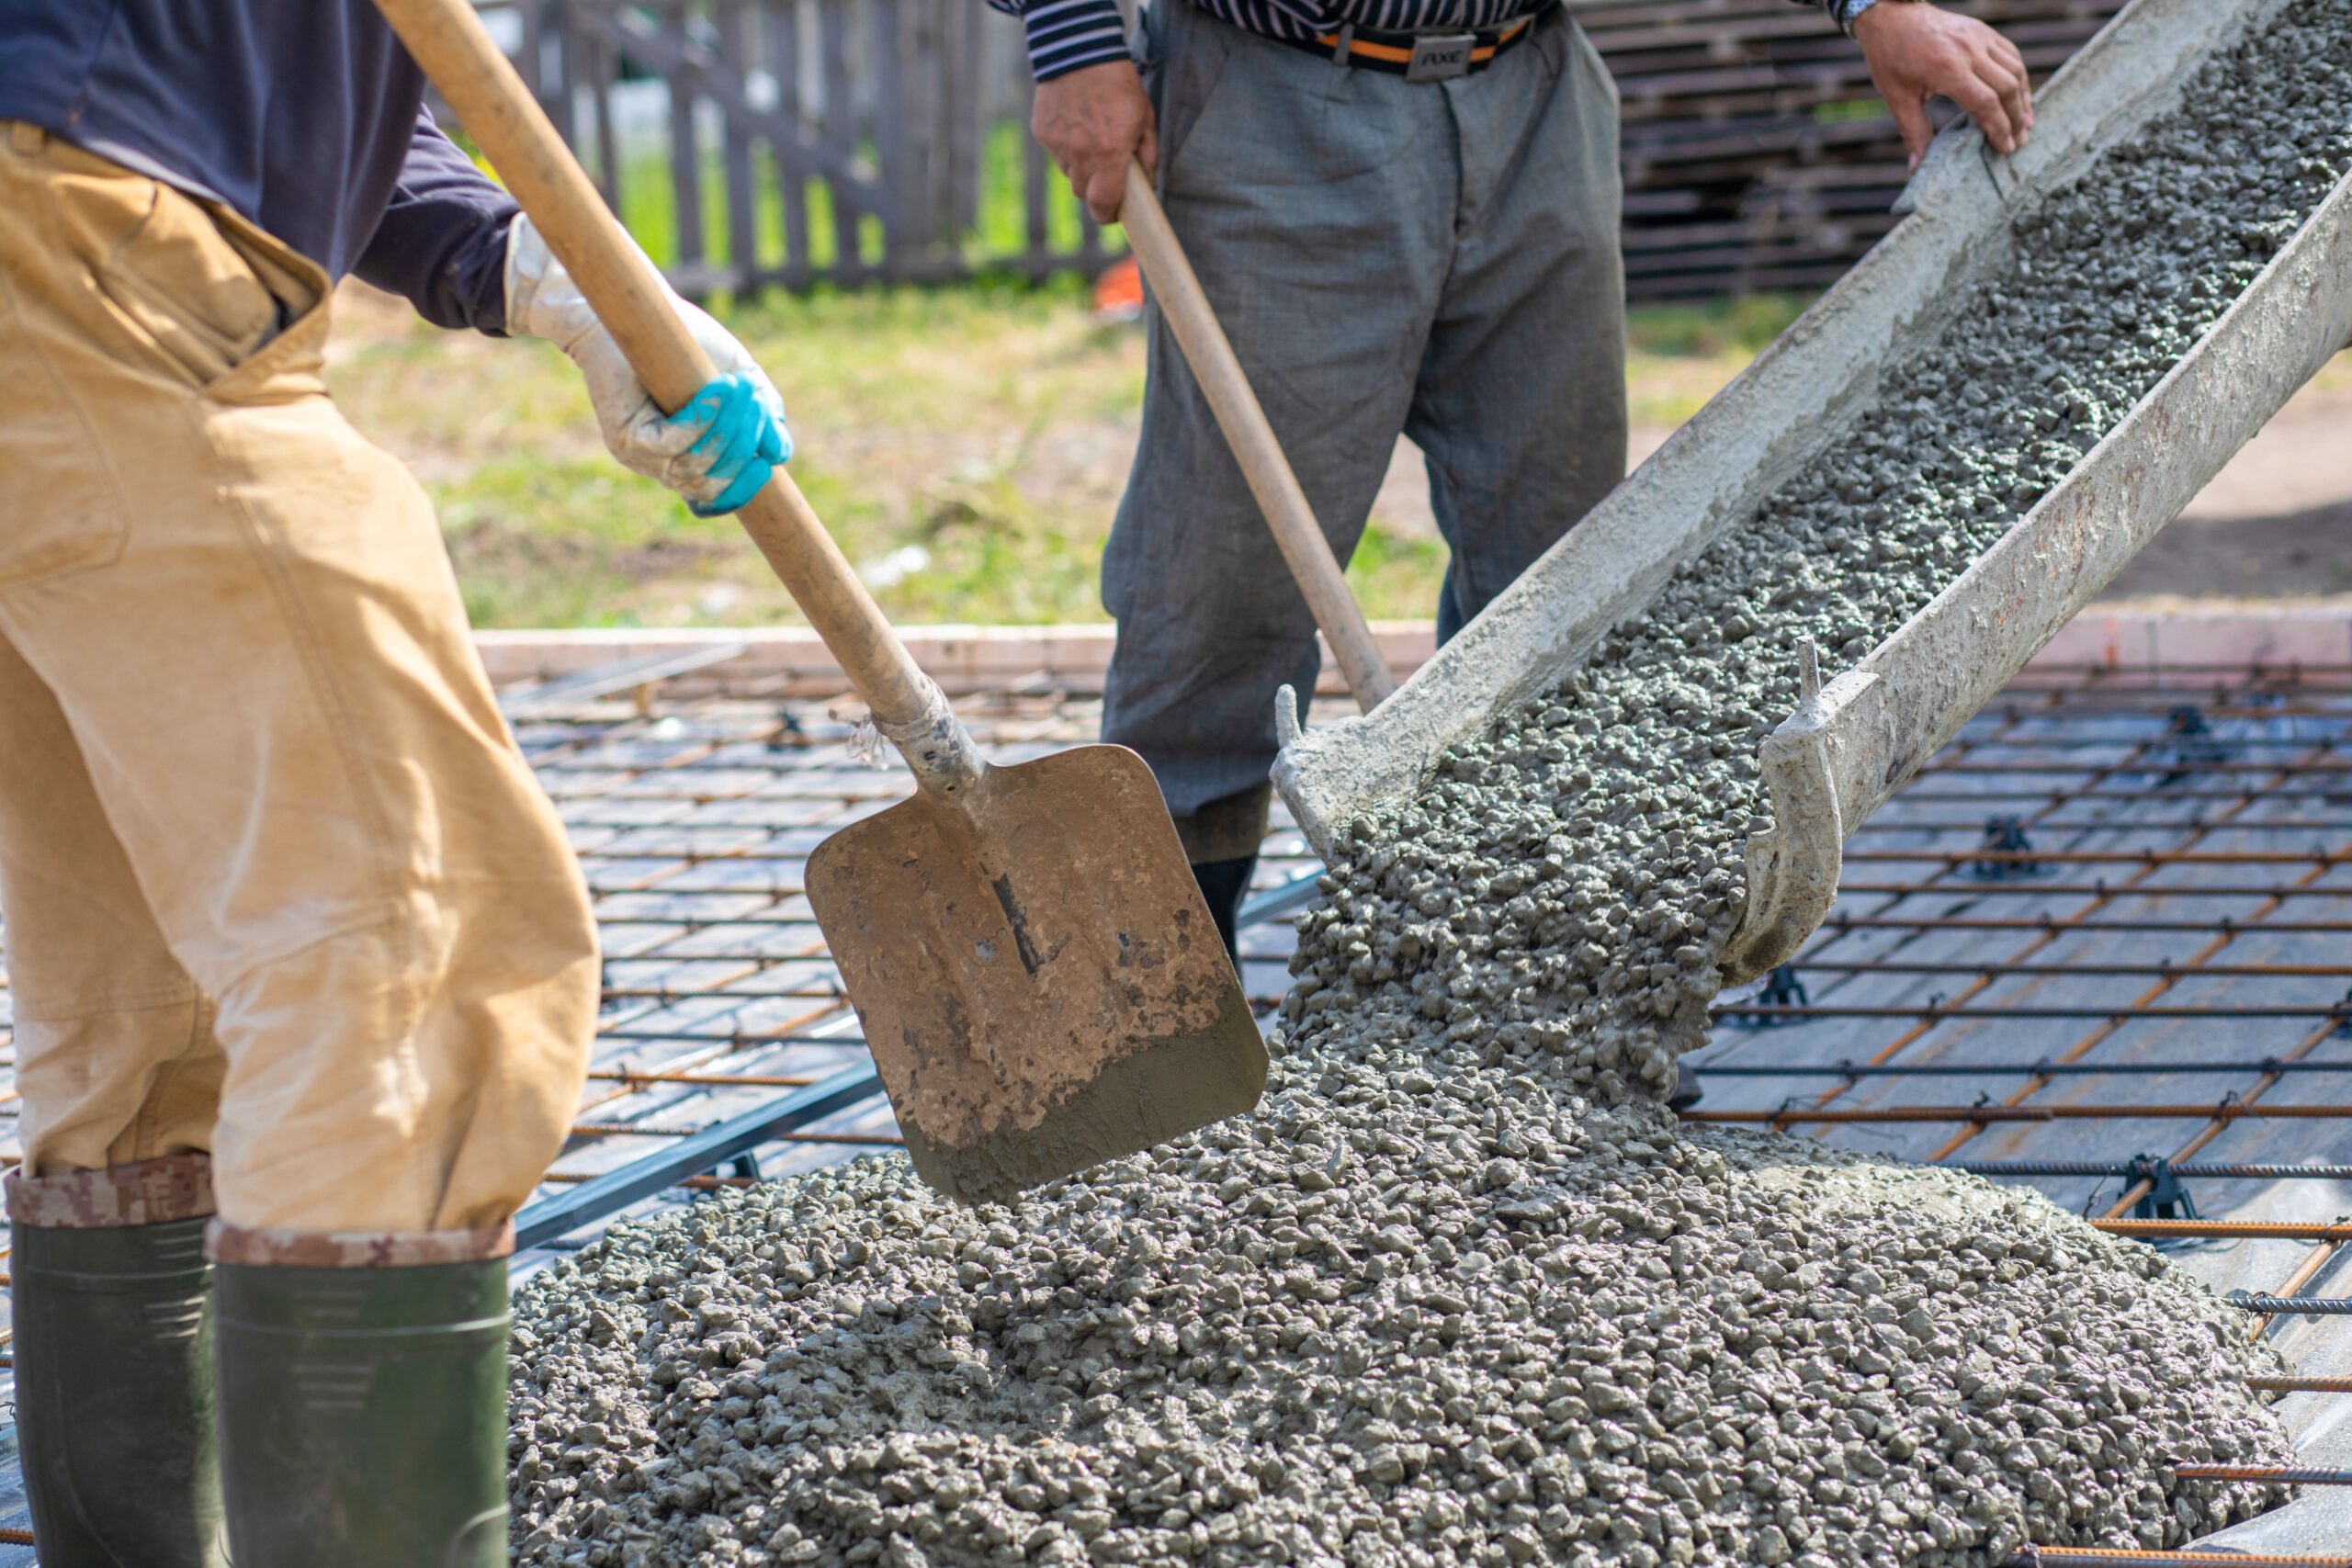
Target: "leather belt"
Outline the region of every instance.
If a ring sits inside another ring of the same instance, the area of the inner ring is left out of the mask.
[[[1291,48],[1342,61],[1352,67],[1397,75],[1417,83],[1440,82],[1482,71],[1514,45],[1532,36],[1535,16],[1527,16],[1497,29],[1413,33],[1345,26],[1339,30],[1305,39],[1269,38]]]

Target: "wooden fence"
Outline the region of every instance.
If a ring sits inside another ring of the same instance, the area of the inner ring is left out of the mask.
[[[1018,25],[976,0],[482,0],[525,75],[638,235],[686,291],[953,278],[992,270],[1031,276],[1102,267],[1109,253],[1026,131],[1030,90]],[[1894,222],[1887,210],[1905,181],[1904,152],[1856,51],[1814,10],[1781,0],[1566,0],[1608,62],[1623,96],[1628,293],[1640,299],[1819,287],[1834,279]],[[2043,79],[2120,6],[2121,0],[1956,0],[1957,7],[2000,25]]]
[[[1103,265],[1102,239],[1025,130],[1030,91],[1018,24],[973,0],[484,0],[481,8],[551,117],[639,239],[685,291],[951,279],[987,269],[1035,276]]]

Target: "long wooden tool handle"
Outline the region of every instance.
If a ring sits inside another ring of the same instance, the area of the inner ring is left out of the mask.
[[[714,367],[674,312],[658,273],[627,234],[481,23],[469,0],[378,0],[378,5],[426,75],[434,82],[614,336],[657,404],[670,412],[684,406],[715,374]],[[873,712],[876,727],[898,745],[921,782],[953,795],[982,771],[968,738],[782,467],[738,515],[740,521]]]
[[[1278,546],[1333,653],[1362,711],[1370,712],[1396,685],[1344,577],[1343,572],[1139,162],[1130,161],[1120,219],[1160,307],[1272,531]]]

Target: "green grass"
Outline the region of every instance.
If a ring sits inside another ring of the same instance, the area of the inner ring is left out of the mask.
[[[1628,316],[1628,348],[1634,357],[1701,359],[1751,358],[1782,333],[1810,302],[1809,297],[1785,294],[1765,294],[1690,304],[1655,305],[1636,308]]]
[[[1139,414],[1144,355],[1136,329],[1094,321],[1081,279],[1033,288],[1004,283],[838,291],[716,306],[783,388],[798,450],[791,470],[853,562],[870,570],[886,610],[904,623],[1101,621],[1096,576],[1102,543],[1125,473]],[[604,454],[578,376],[550,346],[434,332],[416,323],[395,300],[347,289],[329,380],[356,423],[412,466],[436,502],[471,614],[479,626],[778,624],[798,619],[731,519],[698,520],[658,487],[622,471]],[[1673,424],[1699,406],[1796,311],[1795,300],[1752,300],[1634,312],[1629,390],[1637,423]],[[1430,615],[1446,553],[1420,516],[1376,513],[1348,575],[1374,618]],[[910,549],[923,553],[919,570],[878,570]]]
[[[1635,425],[1675,427],[1693,415],[1737,369],[1756,355],[1798,316],[1809,299],[1803,296],[1770,294],[1700,303],[1649,306],[1632,310],[1628,324],[1629,409]]]
[[[1427,619],[1435,614],[1437,590],[1449,557],[1443,543],[1433,536],[1402,537],[1376,520],[1367,527],[1345,573],[1351,589],[1369,619]]]

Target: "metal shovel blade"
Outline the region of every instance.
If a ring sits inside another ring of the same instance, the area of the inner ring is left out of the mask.
[[[833,834],[809,854],[806,891],[842,976],[919,1175],[943,1195],[970,1202],[1007,1201],[1027,1188],[1149,1146],[1257,1104],[1269,1066],[1262,1041],[1148,767],[1126,748],[1091,744],[1017,765],[990,767],[955,801],[926,791]]]

